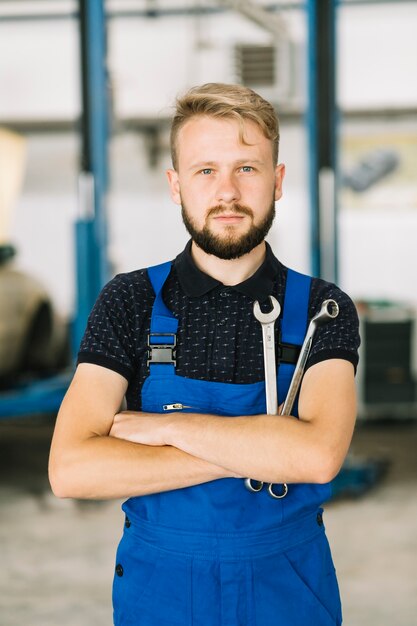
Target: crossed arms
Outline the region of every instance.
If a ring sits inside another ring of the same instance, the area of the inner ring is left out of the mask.
[[[299,402],[299,418],[267,415],[228,417],[187,413],[153,414],[141,412],[119,412],[127,387],[126,379],[111,370],[92,364],[79,365],[59,412],[52,441],[49,464],[49,475],[53,492],[59,497],[89,498],[93,499],[124,498],[185,487],[227,477],[249,477],[266,482],[279,483],[309,482],[324,483],[332,479],[340,469],[351,441],[356,415],[356,400],[353,365],[343,359],[332,359],[316,364],[307,370],[302,383]]]

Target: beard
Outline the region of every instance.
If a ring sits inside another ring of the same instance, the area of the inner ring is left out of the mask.
[[[275,217],[275,199],[273,198],[268,211],[262,222],[258,225],[253,225],[253,211],[248,207],[236,203],[227,209],[238,215],[249,215],[252,219],[252,223],[248,231],[240,235],[237,235],[233,226],[226,226],[224,234],[220,235],[211,232],[208,226],[208,218],[225,212],[225,207],[219,206],[214,207],[208,211],[205,224],[202,229],[198,230],[193,222],[189,212],[183,202],[181,212],[184,225],[195,243],[206,253],[217,257],[224,260],[230,260],[239,258],[248,253],[257,246],[264,240],[270,229]]]

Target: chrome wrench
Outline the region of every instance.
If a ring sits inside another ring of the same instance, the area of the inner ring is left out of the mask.
[[[277,387],[276,371],[275,348],[275,340],[274,325],[280,314],[281,310],[280,304],[273,296],[269,296],[272,307],[271,311],[267,313],[262,312],[258,301],[254,302],[253,309],[254,317],[261,323],[262,329],[265,380],[266,402],[267,414],[276,415],[278,410]],[[254,480],[249,478],[245,478],[245,485],[251,492],[259,492],[263,487],[263,482]],[[271,484],[270,486],[270,492],[273,497],[277,497],[271,491]]]
[[[273,310],[267,313],[262,312],[258,301],[254,302],[253,310],[255,318],[260,322],[262,327],[263,347],[265,376],[266,398],[266,404],[267,414],[276,415],[278,407],[277,394],[276,366],[275,353],[275,340],[274,325],[280,314],[281,308],[279,303],[273,296],[269,296]]]
[[[324,323],[326,323],[331,319],[335,319],[339,313],[339,307],[336,300],[328,299],[323,302],[320,310],[310,321],[304,341],[302,345],[287,395],[279,415],[290,415],[294,404],[295,399],[299,390],[306,364],[311,348],[314,335],[318,327]],[[263,488],[263,482],[247,478],[244,483],[250,491],[257,492]],[[268,488],[270,495],[277,499],[285,497],[288,492],[288,486],[284,482],[282,494],[275,494],[273,490],[273,484],[271,483]]]
[[[314,335],[318,327],[331,319],[335,319],[339,313],[339,307],[336,300],[328,299],[323,302],[320,310],[310,321],[304,341],[302,345],[288,392],[281,411],[279,415],[290,415],[299,389],[304,372],[306,363],[310,352]]]

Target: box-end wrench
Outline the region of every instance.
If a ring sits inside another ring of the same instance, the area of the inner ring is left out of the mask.
[[[332,299],[328,299],[322,302],[320,310],[310,321],[304,341],[302,345],[287,395],[279,415],[290,415],[300,386],[311,348],[314,335],[319,326],[337,317],[339,313],[339,307],[336,301]]]
[[[318,327],[331,319],[335,319],[339,313],[339,307],[336,300],[328,299],[323,302],[320,310],[310,321],[304,341],[301,348],[299,356],[285,401],[279,414],[282,415],[290,415],[294,404],[295,399],[299,390],[306,364],[311,348],[314,335]],[[263,487],[263,482],[250,479],[245,479],[245,484],[248,489],[255,492],[260,491]],[[277,499],[285,497],[288,492],[288,488],[287,484],[283,484],[283,492],[280,494],[275,494],[273,490],[273,484],[271,483],[268,488],[270,495]]]

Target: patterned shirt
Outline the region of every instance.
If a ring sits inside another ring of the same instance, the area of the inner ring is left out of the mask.
[[[261,324],[253,316],[253,301],[258,300],[265,311],[270,309],[269,295],[275,296],[283,309],[287,268],[279,262],[267,243],[265,260],[255,274],[236,286],[226,286],[197,268],[191,256],[191,240],[173,262],[171,271],[163,289],[163,298],[166,305],[179,320],[177,335],[176,372],[179,376],[202,380],[231,383],[254,383],[264,380],[264,367]],[[145,268],[128,273],[118,274],[103,288],[91,312],[78,356],[78,363],[92,363],[114,370],[129,380],[126,398],[128,410],[141,410],[141,387],[149,373],[148,360],[148,336],[153,303],[155,295]],[[306,369],[319,362],[333,358],[349,360],[356,367],[358,362],[359,332],[358,316],[352,300],[335,285],[313,277],[311,286],[308,316],[310,320],[319,310],[324,299],[332,298],[338,302],[340,315],[317,329]],[[276,354],[278,354],[279,326],[278,320],[275,325]]]

